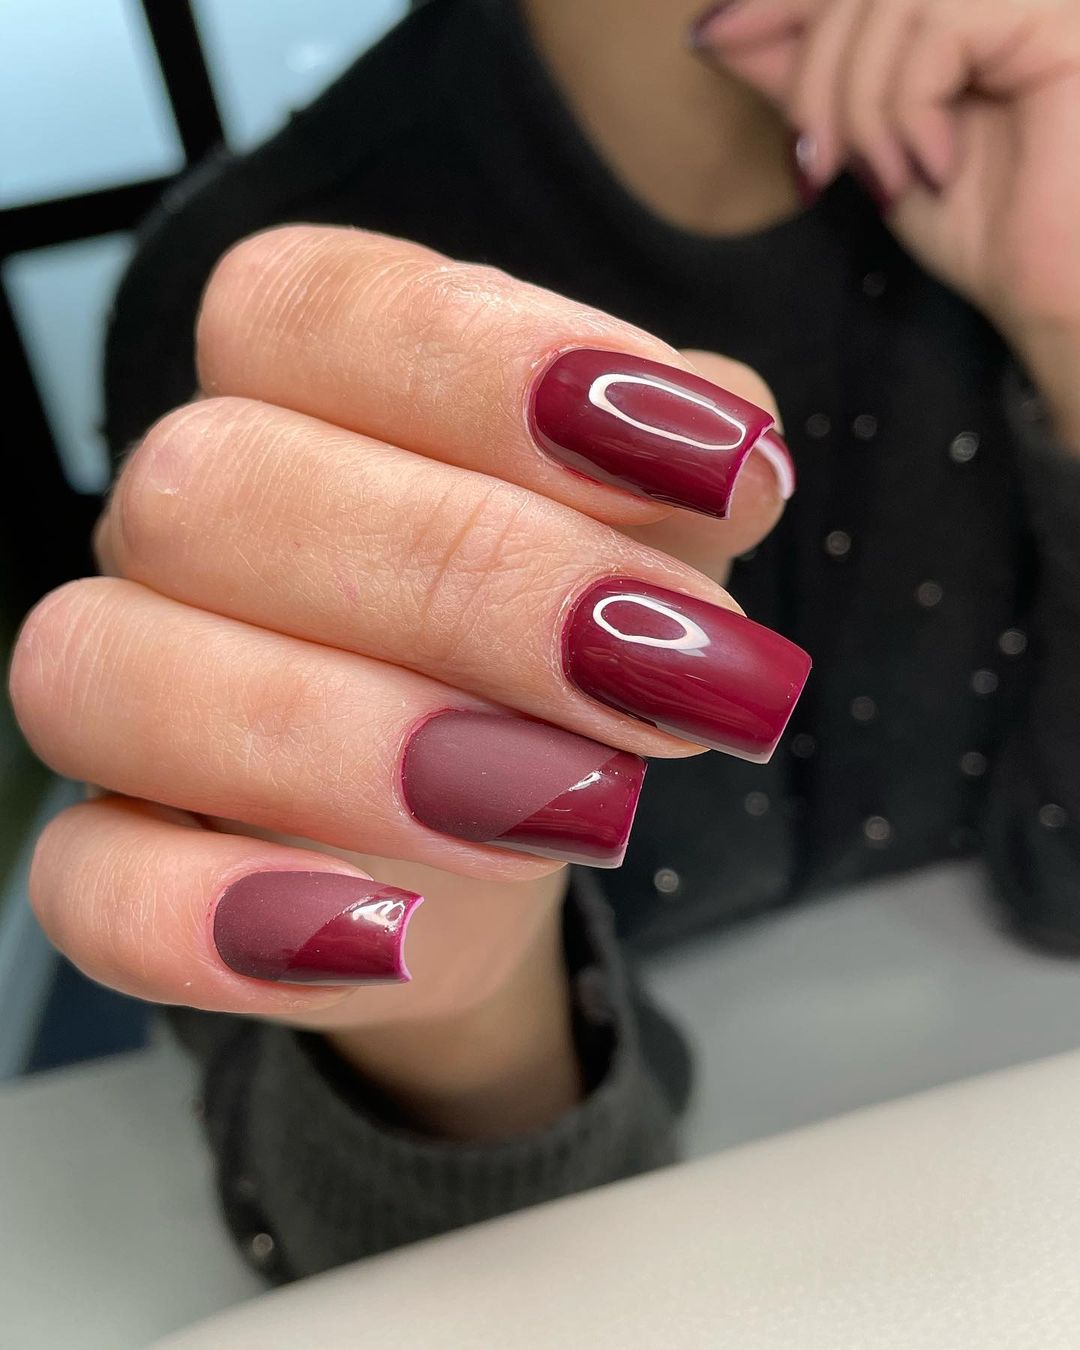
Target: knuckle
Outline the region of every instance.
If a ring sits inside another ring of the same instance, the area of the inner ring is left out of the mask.
[[[96,978],[121,989],[134,987],[148,975],[156,943],[152,897],[155,892],[154,858],[140,847],[139,841],[107,828],[103,831],[93,803],[80,803],[60,813],[44,828],[35,848],[28,880],[28,897],[43,930],[54,946],[81,964],[92,966]],[[109,903],[101,903],[103,888],[114,889],[117,878],[123,878],[122,894],[109,894]]]
[[[500,609],[509,596],[526,584],[521,578],[529,573],[537,552],[533,501],[527,492],[495,483],[479,490],[472,482],[463,485],[453,484],[425,508],[425,524],[414,539],[409,573],[404,580],[404,593],[411,598],[411,635],[418,662],[425,667],[453,668],[461,662],[482,614]]]
[[[231,246],[216,263],[204,290],[196,326],[197,363],[203,387],[213,392],[242,366],[246,334],[293,289],[291,278],[302,279],[306,262],[323,250],[329,229],[305,226],[280,226],[248,236]]]
[[[19,724],[31,745],[45,757],[59,725],[72,715],[70,691],[78,682],[75,672],[82,663],[87,646],[92,646],[100,608],[111,599],[116,582],[107,578],[89,578],[70,582],[48,594],[27,614],[14,647],[9,674],[9,696]]]
[[[46,824],[35,844],[28,875],[27,892],[31,906],[45,934],[56,947],[63,951],[67,950],[57,919],[61,909],[57,893],[56,878],[63,875],[63,838],[67,824],[65,811]]]
[[[407,267],[383,276],[378,283],[379,298],[400,306],[402,358],[408,392],[416,396],[422,386],[428,393],[460,378],[489,353],[491,335],[503,331],[516,315],[512,298],[517,284],[495,268],[417,259]]]
[[[303,779],[305,766],[323,761],[329,745],[340,739],[342,726],[354,729],[363,725],[364,710],[357,706],[353,684],[343,670],[297,655],[245,678],[236,701],[237,723],[223,733],[233,741],[231,748],[237,763],[243,765],[242,781],[260,784],[259,792],[282,799],[276,803],[280,813],[294,808],[298,782]]]
[[[78,829],[86,804],[80,804],[61,811],[46,824],[37,839],[29,868],[27,892],[30,903],[46,936],[61,951],[70,952],[73,944],[65,920],[71,914],[65,899],[64,879],[70,874],[72,832]]]
[[[195,401],[168,412],[152,426],[129,457],[115,485],[109,502],[109,520],[117,561],[125,575],[148,570],[166,549],[173,562],[176,526],[185,518],[186,494],[206,460],[214,461],[221,446],[239,433],[250,406],[244,399],[223,397]]]

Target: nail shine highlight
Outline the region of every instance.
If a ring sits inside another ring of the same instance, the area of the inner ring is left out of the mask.
[[[558,355],[539,375],[530,393],[528,416],[533,439],[549,456],[585,476],[664,503],[721,518],[729,514],[737,479],[750,454],[759,447],[777,472],[781,496],[794,490],[794,468],[785,444],[773,428],[772,414],[695,374],[624,353],[579,347]]]
[[[220,957],[233,971],[251,978],[288,983],[342,985],[409,981],[410,977],[403,955],[407,923],[424,898],[414,893],[348,874],[310,871],[269,871],[250,874],[231,884],[218,899],[213,918],[213,938]]]
[[[561,637],[564,673],[580,691],[604,703],[693,742],[757,762],[766,762],[772,755],[808,678],[811,663],[807,653],[780,635],[731,610],[646,583],[614,577],[594,584],[573,604]]]

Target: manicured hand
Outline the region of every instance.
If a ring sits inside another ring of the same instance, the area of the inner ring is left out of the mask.
[[[683,756],[705,745],[758,760],[770,755],[806,678],[808,658],[788,641],[745,618],[713,577],[772,528],[792,487],[791,466],[758,377],[721,357],[687,359],[629,325],[486,268],[459,265],[411,243],[354,231],[290,227],[242,242],[219,265],[204,300],[197,337],[203,396],[159,421],[127,461],[97,535],[106,576],[72,583],[47,597],[28,618],[16,650],[11,687],[20,723],[39,754],[61,773],[99,785],[105,794],[64,813],[46,830],[33,865],[32,898],[48,934],[90,976],[144,998],[377,1034],[359,1059],[391,1044],[389,1027],[415,1027],[429,1064],[442,1053],[437,1026],[478,1008],[501,1008],[496,1036],[564,999],[558,931],[563,860],[613,867],[622,859],[648,755]]]

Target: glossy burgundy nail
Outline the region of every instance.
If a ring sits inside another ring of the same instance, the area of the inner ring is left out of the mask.
[[[222,960],[236,972],[256,979],[307,984],[344,984],[407,981],[410,977],[403,957],[406,925],[423,898],[411,892],[350,875],[312,871],[268,871],[247,875],[227,888],[218,901],[213,920],[213,939]]]
[[[638,581],[613,577],[593,585],[573,604],[562,634],[563,665],[568,678],[586,695],[687,739],[758,763],[770,759],[808,677],[811,661],[804,651],[780,635],[728,609]]]
[[[402,791],[409,810],[423,825],[455,837],[597,867],[617,867],[623,859],[646,767],[640,758],[545,724],[496,714],[449,710],[428,719],[415,730],[406,747],[402,765]]]
[[[589,477],[668,504],[722,517],[728,514],[738,474],[758,441],[774,422],[770,413],[698,376],[660,363],[616,352],[582,348],[561,353],[542,371],[531,389],[529,424],[535,440],[553,458]]]

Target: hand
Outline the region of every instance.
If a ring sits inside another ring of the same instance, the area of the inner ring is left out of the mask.
[[[697,41],[737,74],[779,103],[798,133],[802,171],[818,190],[848,166],[871,180],[892,227],[921,262],[974,303],[1021,349],[1048,332],[1061,332],[1067,342],[1080,332],[1080,6],[1073,0],[733,0],[700,26]]]
[[[486,1101],[563,1050],[563,1075],[534,1117],[575,1091],[558,927],[564,859],[618,865],[645,768],[638,755],[692,755],[696,740],[759,759],[769,754],[805,679],[808,661],[791,643],[745,620],[717,583],[660,548],[678,548],[715,574],[773,527],[791,484],[790,458],[769,428],[768,391],[750,371],[714,356],[698,361],[737,395],[710,385],[664,344],[611,318],[483,267],[459,266],[419,246],[361,232],[291,227],[242,242],[219,265],[204,299],[197,338],[203,397],[158,422],[127,462],[97,534],[107,577],[77,581],[48,596],[27,619],[12,663],[12,700],[30,744],[59,772],[98,784],[108,794],[65,812],[45,830],[32,868],[31,896],[46,932],[90,976],[145,999],[280,1019],[330,1031],[346,1056],[433,1119],[456,1091]],[[410,984],[402,952],[408,922]]]

